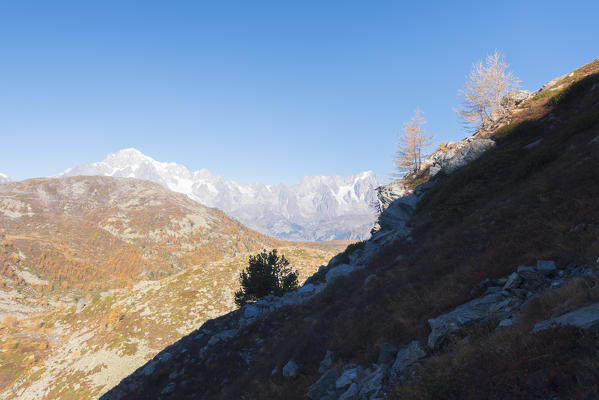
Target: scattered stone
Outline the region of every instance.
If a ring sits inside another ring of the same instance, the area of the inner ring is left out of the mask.
[[[536,324],[532,332],[535,332],[549,328],[553,325],[573,325],[582,329],[588,329],[599,328],[599,303],[594,303],[584,307],[582,307],[556,318],[550,319]]]
[[[167,394],[171,392],[175,387],[175,383],[173,382],[169,382],[160,393],[161,394]]]
[[[535,147],[540,144],[543,140],[543,138],[542,138],[533,142],[528,144],[528,145],[523,146],[523,149],[528,150],[529,150]]]
[[[362,368],[358,366],[358,367],[351,368],[344,371],[335,382],[335,387],[337,390],[346,388],[354,382],[358,381],[360,374],[361,376]]]
[[[383,367],[379,366],[375,364],[375,369],[366,376],[360,383],[360,392],[359,394],[360,398],[368,398],[383,397],[384,391],[384,381],[387,374],[387,369]]]
[[[354,382],[350,386],[339,398],[339,400],[358,400],[359,398],[359,389],[358,384]]]
[[[536,272],[536,267],[532,266],[523,266],[523,265],[517,267],[517,271],[518,273],[525,272]]]
[[[379,357],[378,357],[377,364],[388,365],[392,364],[398,351],[397,347],[389,343],[384,343],[380,345]]]
[[[366,286],[375,278],[376,278],[376,275],[374,274],[369,274],[364,280],[364,281],[363,285]]]
[[[87,305],[86,299],[82,298],[78,300],[76,307],[76,313],[78,313],[82,311]]]
[[[547,272],[552,272],[556,270],[556,266],[554,261],[544,261],[541,260],[537,261],[537,269],[538,271]]]
[[[318,372],[322,374],[323,373],[332,366],[335,353],[331,350],[327,350],[325,356],[321,362],[320,361]]]
[[[334,387],[336,381],[340,374],[335,370],[331,369],[327,371],[312,385],[310,387],[307,397],[313,400],[320,400],[327,392],[330,388]]]
[[[290,360],[282,369],[282,373],[285,378],[295,378],[298,374],[299,370],[299,366],[295,362],[294,360]]]
[[[510,289],[514,289],[518,287],[522,281],[522,279],[518,273],[514,271],[508,278],[504,286],[503,287],[504,290]]]
[[[218,333],[212,336],[208,342],[208,345],[211,346],[221,341],[226,341],[228,340],[237,334],[238,330],[236,329],[232,329],[230,330],[225,330]]]
[[[391,368],[390,377],[393,382],[397,382],[400,376],[411,366],[415,363],[427,356],[427,354],[423,348],[421,347],[419,342],[416,340],[411,342],[407,345],[401,348],[398,352],[394,362]]]

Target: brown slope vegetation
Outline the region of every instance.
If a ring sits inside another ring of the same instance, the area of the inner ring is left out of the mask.
[[[265,247],[281,246],[281,242],[248,229],[219,210],[202,206],[183,195],[171,192],[154,183],[134,179],[99,177],[74,177],[57,179],[34,179],[2,185],[0,192],[0,233],[3,242],[0,250],[3,278],[6,284],[30,296],[74,290],[79,293],[130,285],[142,279],[156,279],[170,275],[192,265],[200,265],[229,256],[247,253]],[[15,274],[15,270],[24,270],[38,277],[43,284],[33,285]]]
[[[539,92],[515,113],[510,124],[491,134],[497,145],[474,162],[439,180],[422,200],[411,222],[413,228],[412,241],[397,241],[383,248],[367,268],[329,286],[320,297],[304,305],[282,309],[246,328],[224,346],[215,348],[204,363],[194,364],[183,356],[167,364],[167,371],[185,371],[177,387],[161,398],[304,399],[310,385],[319,378],[318,367],[327,349],[337,352],[340,365],[354,362],[363,365],[376,361],[380,344],[387,342],[400,346],[414,339],[424,340],[429,334],[427,320],[472,299],[471,289],[484,278],[499,278],[513,272],[518,265],[531,264],[540,259],[551,259],[560,264],[596,265],[599,252],[599,64],[596,60]],[[405,397],[424,398],[476,398],[476,393],[503,398],[514,398],[516,392],[489,392],[488,387],[498,388],[504,375],[485,375],[485,357],[497,364],[488,374],[502,370],[500,365],[524,365],[516,371],[536,392],[521,393],[519,398],[541,398],[548,393],[560,397],[578,393],[582,399],[598,392],[599,367],[593,359],[599,351],[598,341],[569,330],[556,330],[553,334],[530,336],[525,329],[501,336],[483,331],[463,353],[436,354],[425,364],[421,379],[396,389]],[[139,398],[156,398],[168,378],[155,374],[146,378],[137,376],[123,382],[113,393],[113,399],[133,388]],[[270,372],[293,359],[300,367],[299,376],[292,381]],[[239,356],[258,339],[265,342],[249,367]],[[577,303],[594,297],[577,289],[561,295]],[[552,308],[542,308],[527,321],[527,326],[551,316]],[[201,349],[189,337],[173,350],[197,352]],[[559,372],[562,367],[574,378],[561,380],[542,380]],[[540,351],[555,342],[556,357],[548,357]],[[567,351],[583,360],[574,364]],[[503,381],[516,386],[513,375]],[[363,281],[370,275],[375,275],[366,286]],[[519,351],[522,359],[509,359]]]
[[[162,349],[201,326],[205,321],[231,311],[235,308],[232,296],[239,286],[238,279],[240,270],[247,264],[247,256],[239,256],[200,266],[193,267],[160,280],[139,282],[131,288],[106,291],[86,299],[85,306],[65,304],[51,311],[36,314],[19,321],[10,318],[0,325],[0,399],[38,400],[47,399],[94,399],[153,357]],[[293,268],[299,271],[301,282],[340,249],[329,243],[330,248],[308,247],[284,247],[279,249],[290,261]]]

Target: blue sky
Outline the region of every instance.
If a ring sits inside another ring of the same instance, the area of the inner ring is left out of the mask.
[[[307,175],[347,175],[373,169],[383,180],[391,169],[396,135],[418,106],[424,111],[428,131],[437,135],[437,140],[456,141],[465,136],[452,109],[458,105],[457,93],[473,63],[496,48],[501,50],[525,89],[536,90],[545,82],[599,57],[599,1],[404,2],[300,1],[249,2],[151,1],[52,2],[24,1],[0,2],[0,171],[16,179],[52,175],[75,165],[101,159],[106,153],[132,146],[161,161],[176,161],[193,170],[205,168],[226,178],[245,182],[292,183]]]

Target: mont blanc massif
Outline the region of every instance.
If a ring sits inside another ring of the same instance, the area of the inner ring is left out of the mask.
[[[239,183],[213,175],[206,169],[192,172],[182,165],[156,161],[132,148],[109,154],[101,161],[78,166],[56,176],[61,177],[84,175],[93,175],[134,178],[152,181],[172,191],[183,193],[204,205],[218,208],[253,229],[280,239],[289,240],[361,240],[366,238],[376,218],[373,206],[376,202],[375,188],[381,183],[372,171],[363,172],[346,178],[335,176],[325,176],[307,177],[297,184],[288,186],[282,184],[273,186],[256,183]]]

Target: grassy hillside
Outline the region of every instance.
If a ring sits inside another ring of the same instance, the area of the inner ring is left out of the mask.
[[[234,310],[233,294],[238,288],[239,271],[247,264],[247,256],[239,256],[201,266],[191,267],[185,271],[157,281],[143,281],[128,289],[118,289],[99,293],[87,298],[84,304],[63,303],[53,311],[35,314],[21,321],[7,320],[0,329],[0,399],[93,399],[150,359],[160,350],[201,326],[207,320]],[[307,248],[289,247],[279,249],[300,273],[300,282],[314,273],[320,264],[331,258],[339,249],[339,244],[326,243],[323,250],[317,245]]]

